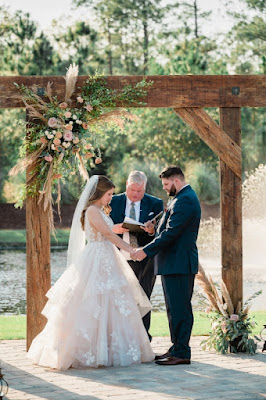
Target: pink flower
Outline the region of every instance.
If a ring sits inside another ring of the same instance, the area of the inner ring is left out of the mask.
[[[64,113],[65,118],[70,118],[72,114],[70,114],[72,113],[68,111]]]
[[[59,104],[59,107],[62,109],[66,109],[68,105],[66,102],[63,102]]]
[[[63,136],[61,132],[59,131],[57,131],[55,135],[57,139],[58,137],[59,139]]]
[[[73,125],[71,124],[66,124],[65,127],[66,130],[72,130],[73,129]]]
[[[50,155],[44,157],[46,161],[51,162],[53,159],[54,158]]]
[[[235,314],[233,314],[230,316],[230,320],[237,322],[239,319],[239,315]]]
[[[98,156],[95,160],[95,164],[99,164],[102,163],[102,159],[99,157]]]
[[[73,137],[72,131],[68,130],[66,130],[64,134],[64,140],[67,141],[71,141]]]
[[[76,136],[73,140],[73,143],[76,144],[79,142],[79,138],[77,137]]]
[[[94,109],[93,108],[89,103],[85,105],[87,106],[85,107],[88,112],[90,112]]]
[[[92,145],[87,143],[84,145],[84,147],[87,151],[88,150],[92,148]]]
[[[85,154],[85,158],[88,159],[93,157],[93,153],[89,152],[88,152]]]
[[[88,124],[86,122],[82,122],[82,125],[83,129],[86,129],[84,130],[88,129]]]
[[[40,141],[44,144],[48,143],[48,141],[43,135],[41,138],[40,136]]]
[[[52,128],[56,128],[58,127],[58,123],[59,123],[58,119],[54,117],[50,117],[52,118],[49,118],[48,122],[48,126]]]
[[[55,138],[53,141],[54,145],[56,146],[61,144],[61,140],[59,138]]]
[[[78,98],[77,96],[77,102],[82,103],[84,102],[83,98],[79,96]]]

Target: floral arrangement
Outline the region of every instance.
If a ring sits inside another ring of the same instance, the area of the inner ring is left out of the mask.
[[[206,348],[213,349],[222,354],[229,352],[234,353],[243,352],[251,354],[255,354],[257,346],[253,338],[249,337],[256,323],[248,316],[248,313],[252,300],[262,292],[260,291],[256,293],[248,299],[242,307],[240,301],[235,311],[229,294],[229,293],[223,279],[220,286],[214,284],[214,283],[211,277],[207,276],[201,265],[199,265],[199,272],[197,276],[197,280],[199,284],[203,289],[206,295],[203,299],[203,304],[205,304],[208,299],[209,305],[204,311],[211,320],[211,327],[212,329],[208,338],[200,343],[205,351]],[[254,339],[260,340],[256,335]]]
[[[53,203],[52,193],[57,190],[57,197],[56,202],[59,206],[61,197],[60,190],[60,180],[64,180],[78,168],[84,179],[88,179],[87,168],[91,168],[102,162],[100,147],[100,139],[107,127],[122,129],[124,125],[125,119],[136,120],[136,116],[123,109],[114,107],[139,106],[145,105],[141,100],[146,96],[148,87],[153,83],[142,80],[134,86],[128,85],[118,91],[107,87],[106,79],[103,75],[97,74],[89,77],[83,87],[79,88],[76,95],[76,84],[78,73],[78,67],[74,64],[69,67],[65,79],[65,95],[63,100],[59,100],[56,96],[52,96],[52,83],[48,82],[45,95],[47,100],[42,98],[34,91],[23,85],[15,84],[21,93],[20,97],[24,103],[29,117],[27,134],[23,141],[21,152],[22,159],[16,166],[12,168],[9,174],[14,175],[24,171],[28,166],[30,171],[27,177],[26,185],[24,185],[17,206],[21,207],[27,196],[38,196],[38,202],[44,201],[44,211]]]

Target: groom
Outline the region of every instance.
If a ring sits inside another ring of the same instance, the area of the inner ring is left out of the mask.
[[[131,171],[126,182],[126,192],[124,193],[113,196],[110,205],[112,209],[110,216],[114,223],[113,231],[118,234],[123,235],[124,240],[136,247],[144,246],[154,239],[154,231],[152,223],[150,228],[146,227],[141,233],[129,234],[128,230],[123,228],[122,226],[125,216],[130,217],[139,222],[146,223],[147,221],[152,219],[163,210],[163,201],[160,199],[145,193],[147,181],[147,177],[143,171]],[[129,264],[133,270],[148,298],[150,298],[156,278],[154,274],[154,265],[152,259],[146,259],[141,262],[134,261],[130,256],[130,254],[122,251]],[[150,312],[144,316],[143,323],[151,341],[151,336],[149,332],[151,313]]]
[[[165,354],[155,357],[157,365],[169,365],[190,364],[191,354],[191,350],[189,344],[193,323],[193,317],[191,301],[193,291],[195,274],[198,272],[198,253],[196,243],[199,227],[201,215],[201,211],[199,201],[193,189],[185,182],[185,178],[181,169],[176,166],[169,166],[162,171],[160,175],[164,189],[170,196],[174,196],[173,200],[161,220],[157,230],[157,234],[154,240],[143,248],[136,251],[132,256],[135,259],[140,261],[153,256],[157,255],[155,259],[155,273],[161,275],[171,336],[171,340],[173,344]]]

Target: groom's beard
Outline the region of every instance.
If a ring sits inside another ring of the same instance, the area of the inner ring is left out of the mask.
[[[169,192],[168,190],[168,195],[171,197],[175,196],[177,191],[174,185],[172,185],[172,187],[171,187]]]

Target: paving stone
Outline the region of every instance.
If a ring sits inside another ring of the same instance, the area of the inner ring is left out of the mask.
[[[26,357],[25,340],[4,341],[0,342],[1,367],[10,386],[7,399],[12,400],[123,400],[218,400],[261,400],[266,399],[266,353],[261,353],[261,348],[255,356],[251,356],[240,354],[219,355],[212,351],[202,351],[200,347],[201,337],[192,337],[191,342],[193,360],[191,365],[169,366],[161,366],[151,363],[120,368],[78,369],[70,369],[66,371],[58,371],[40,367],[32,364]],[[156,354],[164,353],[169,347],[170,343],[169,338],[154,338],[151,344]]]

